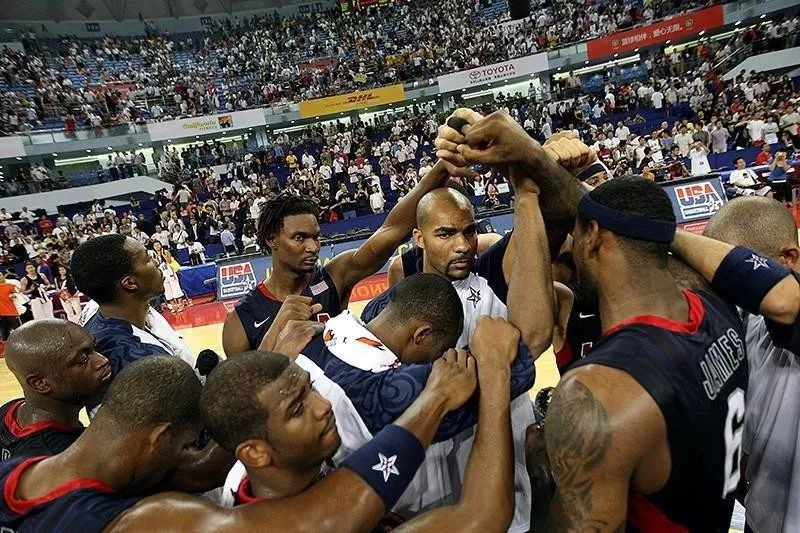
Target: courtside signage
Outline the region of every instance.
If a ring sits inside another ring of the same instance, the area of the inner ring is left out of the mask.
[[[395,103],[405,100],[404,86],[400,84],[394,85],[317,99],[300,101],[299,108],[301,118],[305,118],[351,111],[381,105]]]
[[[670,198],[678,223],[683,223],[709,219],[724,205],[726,198],[720,177],[694,180],[689,183],[667,184],[661,184]]]
[[[220,266],[219,271],[219,282],[218,289],[220,299],[237,298],[243,296],[256,286],[258,282],[254,273],[252,264],[249,261]]]
[[[177,139],[210,133],[233,130],[238,130],[255,126],[265,125],[266,123],[263,111],[259,109],[249,110],[177,120],[158,122],[148,124],[148,132],[152,141]]]
[[[503,81],[518,77],[548,70],[549,64],[546,52],[516,59],[441,76],[438,79],[439,93],[445,93],[479,86],[489,83]]]
[[[660,44],[670,40],[695,35],[701,31],[721,27],[724,23],[723,5],[716,5],[711,7],[683,15],[676,16],[645,26],[613,34],[607,37],[592,40],[587,42],[587,53],[590,60],[605,58],[612,56],[617,53],[632,51],[638,48]]]

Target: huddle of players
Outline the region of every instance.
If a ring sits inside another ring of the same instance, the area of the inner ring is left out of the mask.
[[[440,172],[359,250],[341,255],[324,268],[316,266],[319,232],[311,205],[283,200],[262,212],[260,232],[273,254],[273,275],[239,303],[226,322],[223,341],[229,356],[201,387],[190,367],[174,356],[144,356],[112,376],[112,364],[94,350],[94,339],[77,326],[57,321],[36,321],[15,331],[5,348],[8,365],[23,387],[26,399],[3,406],[0,524],[13,530],[242,529],[368,530],[386,520],[424,462],[429,474],[449,467],[430,459],[437,445],[464,440],[464,431],[472,431],[468,455],[454,467],[461,487],[433,490],[431,479],[418,491],[443,496],[418,511],[446,503],[399,526],[410,530],[479,529],[523,531],[532,525],[518,511],[525,496],[530,509],[530,486],[519,480],[519,423],[531,415],[518,403],[533,383],[533,362],[555,338],[575,349],[573,316],[597,315],[603,331],[588,335],[592,351],[578,352],[548,406],[546,424],[520,428],[531,449],[546,448],[546,454],[529,453],[522,470],[545,472],[555,485],[550,503],[534,501],[534,528],[548,530],[727,530],[738,481],[747,369],[741,320],[722,300],[706,292],[682,290],[668,270],[669,248],[697,270],[721,296],[751,313],[763,315],[778,344],[797,349],[798,277],[770,257],[676,230],[670,202],[659,187],[636,177],[617,178],[587,193],[575,177],[594,161],[580,141],[565,138],[542,148],[505,114],[481,117],[461,109],[437,139]],[[469,162],[500,166],[510,177],[515,190],[515,231],[475,259],[478,243],[472,209],[457,192],[432,186]],[[201,428],[245,466],[233,496],[232,511],[177,492],[140,496],[167,487]],[[364,322],[341,311],[355,282],[377,270],[407,232],[408,209],[417,210],[413,237],[421,252],[420,262],[406,261],[408,277],[365,309]],[[559,250],[569,232],[581,305],[573,306],[574,291],[553,281],[549,252]],[[77,414],[86,401],[108,386],[101,408],[87,429],[81,429]],[[321,337],[308,320],[334,316]],[[356,426],[369,438],[353,436]]]

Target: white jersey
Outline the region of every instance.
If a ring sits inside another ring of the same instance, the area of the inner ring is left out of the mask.
[[[775,346],[765,320],[762,316],[745,315],[746,340],[749,375],[743,438],[743,452],[749,455],[747,474],[750,486],[745,502],[747,522],[755,533],[787,533],[800,531],[800,414],[800,355]]]

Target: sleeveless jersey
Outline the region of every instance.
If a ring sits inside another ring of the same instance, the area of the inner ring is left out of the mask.
[[[562,347],[556,354],[556,363],[561,376],[577,361],[585,357],[594,344],[602,335],[602,328],[598,308],[596,303],[588,301],[582,297],[577,287],[571,284],[567,284],[574,296],[574,302],[568,320],[565,342]]]
[[[269,329],[283,302],[274,297],[265,286],[264,282],[260,282],[235,304],[235,309],[244,329],[251,349],[257,349]],[[306,288],[300,294],[311,297],[314,303],[322,304],[322,311],[312,318],[324,323],[331,317],[338,315],[341,311],[341,299],[337,289],[330,276],[324,268],[317,265]]]
[[[419,273],[423,271],[422,264],[423,254],[423,250],[417,246],[414,246],[400,254],[404,277],[409,277],[414,274]]]
[[[120,514],[138,502],[138,498],[120,496],[108,485],[96,479],[75,479],[55,489],[48,494],[32,500],[19,500],[16,495],[18,485],[22,472],[33,464],[47,457],[34,457],[25,459],[17,458],[0,464],[0,483],[2,487],[2,499],[0,499],[0,528],[4,532],[13,533],[36,532],[61,532],[72,531],[84,533],[101,533]]]
[[[19,457],[28,457],[58,454],[71,445],[83,431],[83,427],[78,428],[61,424],[51,421],[41,421],[30,424],[23,428],[19,426],[16,417],[17,409],[24,403],[24,399],[15,399],[0,407],[0,462]]]
[[[656,401],[665,419],[673,467],[666,485],[657,493],[646,495],[631,492],[628,508],[628,530],[670,532],[689,531],[728,532],[734,503],[733,495],[738,484],[748,371],[742,325],[734,310],[713,296],[684,291],[690,310],[690,322],[680,323],[653,316],[637,317],[610,330],[597,342],[588,356],[574,364],[573,369],[588,364],[600,364],[621,370],[632,376]]]

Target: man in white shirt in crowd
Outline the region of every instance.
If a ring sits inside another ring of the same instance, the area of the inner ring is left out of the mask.
[[[314,167],[316,161],[314,157],[306,151],[305,151],[301,159],[302,166],[309,169]]]
[[[691,172],[693,176],[698,176],[705,175],[711,172],[710,165],[707,156],[709,152],[708,148],[701,142],[698,141],[694,143],[689,151],[689,158],[691,162]]]
[[[800,133],[800,113],[797,112],[796,108],[791,103],[786,106],[784,114],[780,118],[779,124],[782,131],[789,131],[790,134],[796,136]]]
[[[688,133],[686,126],[682,125],[679,129],[679,133],[675,137],[675,144],[679,147],[682,156],[687,157],[689,153],[690,148],[693,141],[692,135]]]
[[[755,116],[755,117],[748,122],[746,128],[752,143],[754,144],[758,142],[763,140],[763,129],[764,127],[763,112],[758,111]]]
[[[22,210],[19,215],[19,218],[25,222],[29,224],[30,224],[33,219],[36,218],[35,214],[29,211],[27,207],[23,207]]]
[[[727,143],[730,137],[728,130],[723,126],[721,121],[717,120],[710,134],[713,153],[722,153],[727,151]]]
[[[650,96],[652,105],[654,109],[659,110],[663,110],[664,94],[660,90],[656,89]]]
[[[764,185],[759,182],[757,174],[751,169],[747,168],[745,158],[739,157],[734,161],[735,169],[731,173],[729,177],[729,183],[732,187],[734,192],[737,196],[745,196],[752,195],[767,196],[772,191],[768,185]]]
[[[620,121],[615,131],[615,136],[622,141],[627,141],[630,134],[630,130],[624,123]]]

